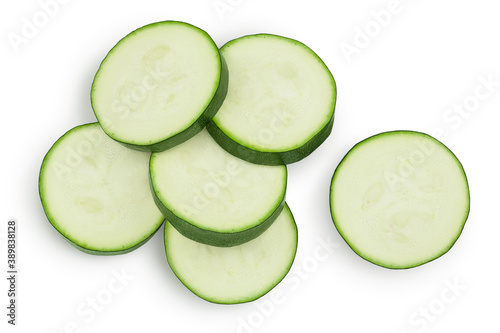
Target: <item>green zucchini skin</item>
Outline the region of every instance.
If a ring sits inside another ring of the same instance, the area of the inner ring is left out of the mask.
[[[329,206],[333,223],[335,227],[348,246],[362,259],[370,263],[386,269],[397,270],[405,270],[415,268],[429,263],[438,259],[450,251],[460,237],[464,229],[470,213],[470,190],[467,176],[464,167],[456,155],[444,144],[435,138],[425,133],[411,130],[394,130],[379,133],[371,136],[355,144],[345,155],[339,163],[336,168],[331,179],[330,186],[330,195]],[[337,171],[341,169],[349,158],[349,153],[355,150],[366,143],[384,136],[395,135],[402,135],[411,134],[421,136],[430,139],[445,149],[450,156],[454,159],[465,181],[465,191],[467,199],[467,203],[460,228],[452,240],[438,255],[405,265],[400,265],[390,264],[375,258],[371,258],[367,253],[359,249],[344,233],[338,222],[338,218],[336,216],[332,198],[334,183],[339,176]]]
[[[166,220],[182,234],[186,237],[201,243],[214,246],[223,247],[230,247],[242,244],[254,239],[267,230],[277,218],[280,214],[285,206],[285,196],[284,194],[279,204],[271,214],[263,221],[257,225],[249,229],[232,233],[224,233],[200,228],[189,222],[179,217],[166,206],[163,203],[156,193],[150,176],[150,185],[154,200],[159,209],[166,218]]]
[[[258,151],[242,145],[235,141],[220,129],[213,120],[208,123],[207,128],[208,131],[221,147],[231,154],[249,162],[264,165],[288,165],[299,161],[310,155],[312,153],[329,137],[332,131],[334,122],[334,117],[332,114],[330,121],[316,134],[307,142],[303,145],[292,150],[280,152],[272,152]]]
[[[79,250],[87,254],[99,256],[110,256],[121,255],[129,253],[139,248],[148,242],[158,231],[164,223],[164,222],[159,225],[157,229],[150,234],[147,238],[133,246],[129,247],[124,247],[123,249],[119,249],[111,251],[103,251],[95,249],[92,249],[85,247],[70,239],[56,228],[55,228],[64,239],[74,247]]]

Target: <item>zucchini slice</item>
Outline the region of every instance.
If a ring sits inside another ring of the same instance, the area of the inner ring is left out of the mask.
[[[169,222],[185,236],[199,242],[217,246],[232,246],[244,243],[256,237],[272,224],[284,207],[287,179],[287,166],[267,166],[250,163],[240,159],[226,152],[211,138],[207,131],[203,130],[195,137],[171,149],[150,155],[150,180],[156,203]]]
[[[181,282],[196,295],[206,300],[214,303],[231,304],[249,302],[259,298],[274,288],[288,273],[293,263],[297,247],[297,227],[291,212],[286,205],[282,212],[274,223],[263,233],[258,237],[242,245],[231,247],[216,247],[196,242],[182,235],[168,222],[165,226],[165,249],[169,265]]]
[[[106,255],[130,252],[145,243],[156,231],[165,219],[156,206],[152,197],[148,181],[148,161],[150,154],[128,149],[108,137],[97,123],[78,126],[70,130],[57,140],[47,153],[42,163],[39,178],[39,193],[44,210],[49,221],[72,245],[87,253]]]
[[[234,155],[253,163],[273,165],[297,162],[312,153],[330,135],[333,124],[336,99],[336,86],[333,76],[323,61],[309,48],[300,42],[284,37],[268,34],[258,34],[237,38],[225,44],[221,49],[221,53],[227,63],[231,78],[227,95],[219,111],[208,126],[209,132],[222,147]]]
[[[162,151],[183,142],[201,131],[217,112],[227,92],[228,80],[228,71],[215,43],[206,32],[190,24],[174,21],[164,21],[147,25],[132,32],[119,41],[111,50],[102,62],[92,83],[91,100],[94,112],[103,129],[109,136],[133,149],[148,151]]]
[[[387,268],[400,269],[415,267],[436,259],[447,252],[454,244],[461,234],[469,213],[470,201],[468,182],[463,167],[455,155],[443,144],[427,134],[411,131],[393,131],[379,134],[368,138],[355,145],[345,156],[336,169],[331,181],[330,196],[331,213],[335,225],[341,235],[352,249],[363,258],[373,263]]]

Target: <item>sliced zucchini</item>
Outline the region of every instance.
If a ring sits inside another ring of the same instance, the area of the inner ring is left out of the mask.
[[[249,163],[226,152],[211,138],[207,131],[203,130],[195,137],[167,151],[152,154],[150,162],[150,179],[156,203],[169,222],[185,236],[199,242],[217,246],[231,246],[241,244],[255,238],[271,225],[283,208],[285,201],[287,174],[286,166],[266,166]]]
[[[58,139],[45,156],[41,168],[39,178],[39,193],[44,210],[50,223],[74,246],[85,252],[93,254],[119,254],[129,252],[144,244],[162,224],[164,217],[156,206],[152,197],[148,181],[148,161],[150,154],[128,149],[109,138],[102,130],[98,123],[92,123],[75,127]]]
[[[295,40],[270,34],[258,34],[241,37],[226,43],[221,49],[221,53],[228,65],[231,77],[227,95],[219,111],[208,126],[209,132],[222,147],[234,155],[253,163],[273,165],[297,162],[310,154],[330,135],[333,125],[336,96],[336,86],[333,76],[322,60],[307,46]]]
[[[118,42],[110,51],[102,62],[96,74],[92,85],[91,100],[94,112],[104,131],[112,138],[134,149],[149,151],[162,151],[183,142],[201,131],[217,112],[227,92],[228,80],[228,71],[215,43],[206,32],[190,24],[174,21],[165,21],[147,25],[132,32]]]
[[[168,222],[165,226],[165,246],[167,258],[170,266],[175,274],[183,284],[195,294],[208,301],[216,303],[231,304],[249,302],[259,298],[276,286],[286,275],[290,269],[295,257],[297,246],[297,228],[289,207],[285,206],[282,212],[274,223],[263,233],[258,237],[242,245],[231,247],[216,247],[199,243],[183,236]]]
[[[331,214],[336,228],[351,248],[364,259],[384,267],[398,269],[415,267],[436,259],[447,252],[460,236],[469,213],[470,201],[468,182],[462,165],[453,153],[444,145],[434,138],[426,134],[412,131],[393,131],[379,134],[364,140],[354,146],[346,155],[337,167],[332,179],[330,191]]]

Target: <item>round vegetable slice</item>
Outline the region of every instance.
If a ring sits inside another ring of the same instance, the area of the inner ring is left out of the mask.
[[[272,224],[283,208],[285,201],[287,174],[286,166],[269,166],[253,164],[235,157],[224,150],[211,138],[207,131],[203,130],[195,137],[169,150],[152,154],[150,162],[150,179],[156,203],[169,222],[185,236],[199,242],[217,246],[232,246],[244,243],[256,237]]]
[[[433,137],[423,133],[411,131],[393,131],[379,134],[368,138],[355,145],[346,155],[337,167],[332,179],[330,193],[331,214],[336,227],[349,246],[361,257],[380,266],[397,269],[409,268],[421,265],[433,260],[446,253],[454,244],[459,237],[469,214],[470,198],[467,178],[461,163],[447,147]]]
[[[228,71],[215,43],[205,31],[187,23],[175,21],[164,21],[144,26],[127,35],[114,46],[102,62],[96,74],[92,85],[91,100],[94,112],[104,131],[112,138],[134,149],[148,151],[162,151],[183,142],[201,131],[217,112],[227,92],[228,78]]]
[[[165,224],[165,246],[168,262],[173,271],[182,283],[195,294],[208,301],[216,303],[231,304],[249,302],[259,298],[275,287],[286,275],[292,266],[296,254],[298,234],[295,222],[289,207],[285,206],[282,212],[274,223],[263,233],[258,237],[246,243],[232,247],[216,247],[199,243],[185,237],[169,224]]]
[[[130,252],[146,242],[162,224],[164,217],[156,206],[151,194],[148,179],[148,161],[150,154],[128,149],[108,137],[102,130],[98,123],[93,123],[75,127],[58,139],[45,156],[41,168],[39,178],[39,193],[44,210],[50,223],[74,246],[85,252],[93,254],[118,254]]]
[[[287,164],[299,161],[313,152],[330,135],[333,125],[336,96],[336,86],[333,76],[322,60],[307,46],[293,39],[269,34],[259,34],[241,37],[226,43],[221,49],[221,53],[228,65],[231,77],[227,95],[218,113],[208,125],[209,132],[221,146],[234,155],[251,162],[270,165]]]

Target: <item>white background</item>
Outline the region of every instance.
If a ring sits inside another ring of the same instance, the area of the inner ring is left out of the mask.
[[[497,263],[500,248],[498,151],[500,114],[500,26],[498,0],[372,0],[340,1],[188,0],[178,1],[156,0],[88,0],[2,1],[0,6],[1,140],[2,146],[0,200],[1,241],[0,328],[9,332],[224,332],[382,332],[386,333],[498,331],[500,269]],[[331,69],[339,88],[334,129],[327,141],[308,158],[289,167],[288,201],[299,227],[299,249],[291,272],[271,293],[254,302],[237,305],[217,305],[202,300],[186,289],[169,269],[164,253],[161,231],[140,249],[122,256],[101,257],[84,254],[67,243],[47,221],[38,198],[37,179],[42,158],[56,139],[73,126],[95,121],[89,101],[90,85],[100,62],[112,46],[127,33],[143,25],[162,20],[182,20],[206,30],[219,45],[245,34],[267,32],[298,39],[313,49]],[[418,268],[397,271],[381,268],[359,258],[342,240],[331,221],[328,203],[330,179],[341,157],[357,142],[378,132],[407,128],[436,135],[459,157],[468,175],[472,199],[470,216],[460,239],[445,256]],[[6,223],[10,218],[18,221],[18,265],[17,326],[7,325]],[[26,22],[37,23],[37,30],[27,35]],[[89,307],[91,299],[97,299],[100,312]],[[21,44],[12,43],[13,38],[25,38]],[[115,274],[124,274],[125,281],[116,280]]]

